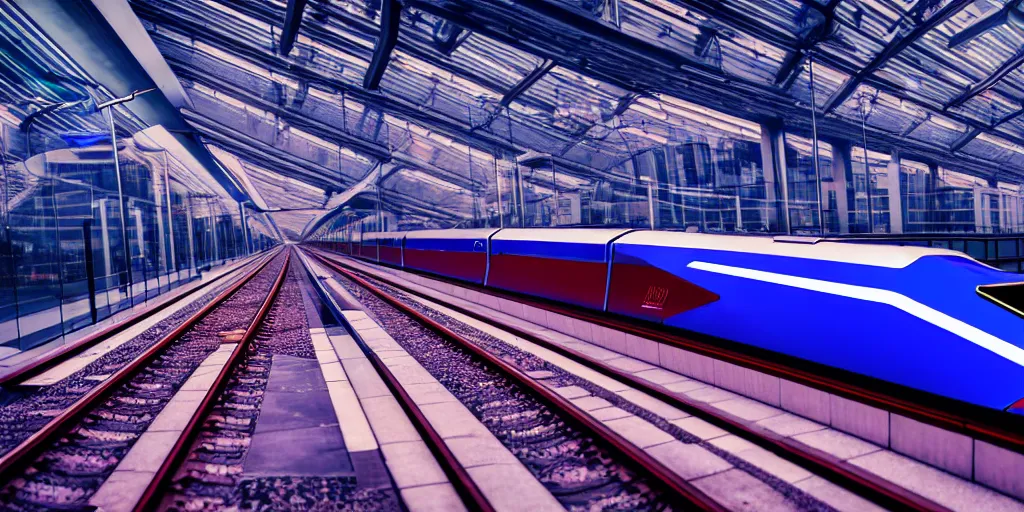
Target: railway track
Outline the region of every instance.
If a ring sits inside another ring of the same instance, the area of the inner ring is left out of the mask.
[[[244,333],[172,451],[164,460],[136,510],[210,510],[239,507],[258,510],[398,510],[397,494],[392,489],[360,488],[354,476],[300,476],[244,477],[243,463],[249,450],[269,380],[272,360],[276,354],[316,360],[300,294],[301,264],[293,259],[284,268],[276,284],[277,293],[268,296],[255,319]],[[287,447],[281,446],[281,457],[289,457]]]
[[[98,360],[61,386],[51,386],[47,395],[14,402],[5,408],[5,420],[16,417],[10,409],[48,420],[20,442],[12,443],[0,459],[0,480],[7,482],[0,491],[0,501],[7,510],[39,510],[87,507],[89,500],[100,488],[196,369],[221,348],[222,343],[235,343],[229,361],[236,360],[264,316],[284,277],[290,254],[280,253],[194,311],[184,322],[165,334],[158,328],[159,339],[152,341],[153,333],[139,338],[146,348],[135,347],[134,357],[125,361],[123,353]],[[30,407],[40,405],[40,400],[52,406],[67,402],[60,410],[42,409],[33,415]],[[135,508],[146,509],[152,499],[147,494]],[[183,435],[191,435],[187,428]]]
[[[416,299],[424,299],[490,325],[564,356],[605,376],[615,379],[679,409],[756,444],[793,463],[881,506],[895,510],[948,510],[940,505],[872,474],[847,464],[824,452],[809,449],[765,429],[756,429],[697,400],[688,400],[662,386],[636,377],[630,373],[611,366],[584,354],[550,342],[514,325],[501,322],[474,311],[421,294],[406,286],[369,275],[356,268],[317,254],[316,259],[334,271],[371,291],[377,297],[428,323],[436,331],[456,331],[482,351],[491,352],[491,357],[514,362],[527,372],[550,371],[551,367],[470,326],[461,323],[423,305]],[[613,401],[615,397],[606,395],[601,397]],[[692,438],[686,442],[699,442]]]
[[[572,510],[600,509],[617,510],[727,510],[723,506],[615,431],[578,408],[553,389],[571,378],[533,367],[523,355],[508,351],[496,354],[443,320],[432,318],[362,277],[339,269],[339,283],[359,300],[393,338],[464,405],[519,459],[565,508]],[[814,501],[804,495],[801,500]]]

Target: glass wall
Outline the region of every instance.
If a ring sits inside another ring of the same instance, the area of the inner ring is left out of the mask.
[[[274,239],[261,213],[250,212],[242,226],[243,209],[168,132],[159,126],[148,128],[122,104],[99,112],[95,106],[114,98],[110,92],[95,83],[29,24],[22,23],[11,6],[0,6],[5,16],[0,26],[0,42],[15,52],[0,64],[0,79],[4,92],[0,97],[0,226],[0,359],[50,342],[65,343],[67,334],[146,301],[197,277],[203,269],[236,259],[272,245]]]
[[[993,184],[967,174],[894,154],[872,151],[851,140],[818,140],[818,166],[814,164],[811,138],[797,134],[767,130],[764,126],[661,95],[657,100],[640,100],[620,116],[618,124],[599,123],[590,128],[593,138],[572,141],[558,154],[529,154],[515,159],[465,147],[464,161],[446,161],[440,170],[402,166],[381,176],[381,210],[395,217],[386,230],[404,230],[485,227],[625,227],[712,233],[746,233],[815,235],[978,233],[1003,234],[1024,232],[1024,194],[1020,185],[1004,183]],[[322,225],[311,237],[325,236],[358,221],[361,230],[379,230],[381,224],[360,219],[377,215],[376,193],[365,193],[365,202],[353,201],[347,214]],[[782,154],[771,156],[778,148],[765,146],[777,132]]]
[[[839,233],[838,213],[838,193],[846,193],[836,189],[836,181],[833,171],[833,156],[832,145],[818,140],[818,168],[814,167],[813,148],[813,140],[788,133],[785,136],[785,153],[788,206],[788,223],[793,234],[819,234],[823,232],[819,217],[818,198],[824,198],[821,214],[825,220],[825,233]],[[818,187],[819,179],[817,173],[821,174],[820,178],[821,188]]]
[[[91,123],[89,133],[70,133],[42,123],[25,131],[6,120],[0,120],[3,136],[4,228],[2,238],[3,294],[0,298],[0,343],[9,353],[34,347],[152,298],[198,276],[200,271],[249,254],[238,203],[210,186],[211,177],[199,175],[149,138],[146,131],[117,140],[117,156],[121,179],[119,187],[108,128],[101,114],[70,111],[59,114],[63,123]]]
[[[852,151],[851,179],[847,191],[850,208],[849,223],[851,233],[892,233],[891,224],[889,195],[891,155],[866,150],[861,146],[853,146]]]

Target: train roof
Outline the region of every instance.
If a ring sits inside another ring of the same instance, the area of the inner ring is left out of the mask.
[[[716,250],[834,261],[893,268],[903,268],[926,256],[938,256],[957,257],[975,261],[959,252],[943,249],[912,246],[898,246],[830,241],[819,241],[813,238],[798,242],[794,237],[777,239],[765,236],[750,236],[654,231],[635,231],[617,239],[616,244],[631,244]]]
[[[501,230],[493,236],[491,240],[512,240],[571,243],[593,243],[606,244],[617,237],[630,231],[629,229],[583,228],[560,228],[556,229],[546,228],[533,229],[511,228]]]
[[[407,233],[406,238],[409,239],[478,239],[487,238],[499,230],[494,228],[476,228],[472,229],[453,229],[412,231]]]

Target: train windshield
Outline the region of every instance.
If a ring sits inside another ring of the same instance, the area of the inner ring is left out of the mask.
[[[1024,282],[1017,283],[1005,283],[990,285],[978,286],[977,293],[988,300],[1024,318]]]

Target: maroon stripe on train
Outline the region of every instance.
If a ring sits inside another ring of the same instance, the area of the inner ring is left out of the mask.
[[[401,249],[396,247],[380,246],[379,249],[379,253],[380,261],[396,265],[401,265]]]
[[[607,263],[559,259],[520,255],[492,254],[488,285],[506,290],[532,294],[553,300],[557,300],[600,310],[603,306],[607,273]]]
[[[650,321],[661,322],[667,318],[700,307],[718,300],[718,295],[668,272],[652,266],[621,263],[613,263],[611,279],[611,292],[609,296],[608,311]]]
[[[405,248],[405,266],[411,268],[439,274],[466,281],[482,284],[487,267],[486,253],[481,252],[439,251]]]

